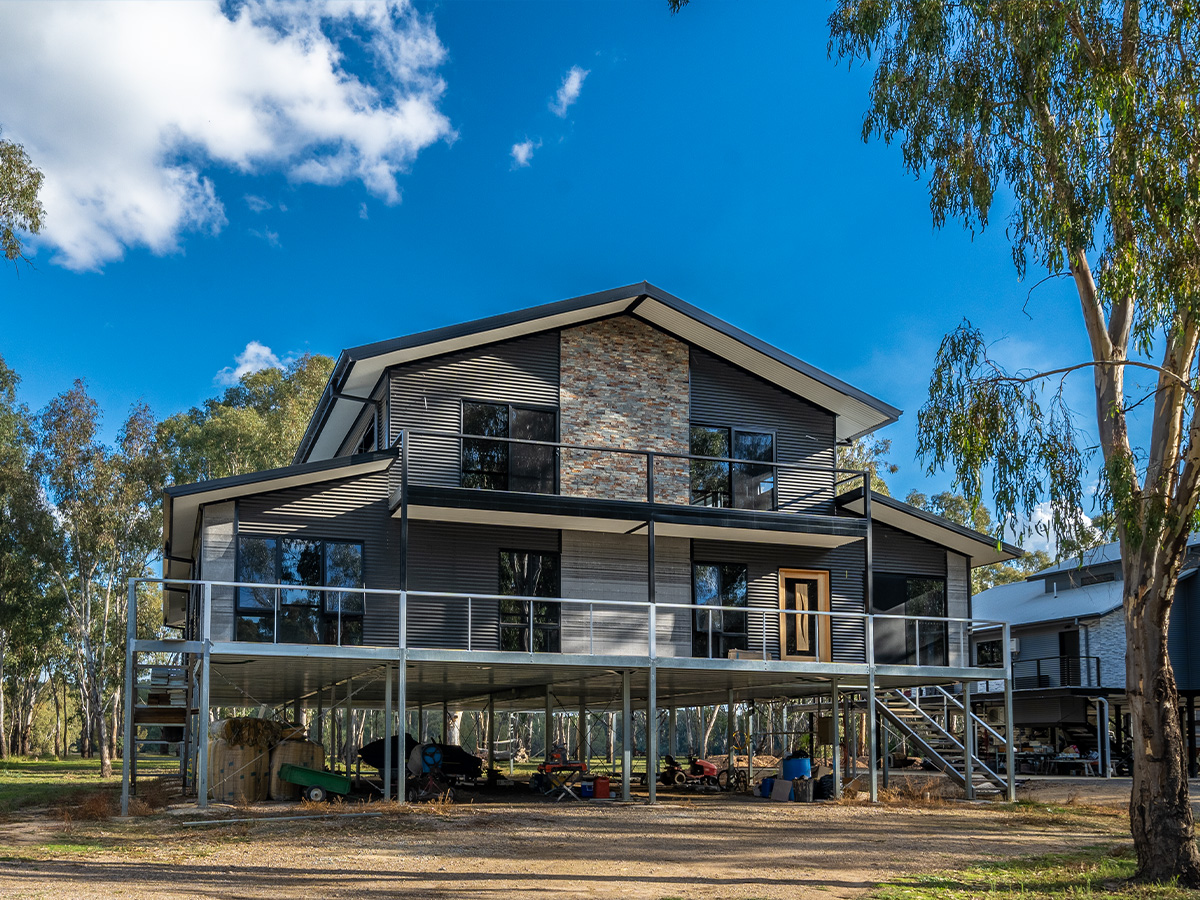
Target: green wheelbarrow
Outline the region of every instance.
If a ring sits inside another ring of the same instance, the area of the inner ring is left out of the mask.
[[[291,764],[280,765],[279,777],[282,781],[302,787],[302,796],[309,801],[318,802],[326,800],[330,794],[347,795],[351,789],[351,780],[346,777],[333,773],[313,769]]]

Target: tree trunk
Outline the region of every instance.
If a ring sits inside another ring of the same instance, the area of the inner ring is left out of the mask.
[[[707,723],[705,727],[702,744],[701,755],[706,756],[709,745],[710,747],[711,736],[717,722],[717,707],[714,707],[710,715]]]
[[[1170,548],[1153,546],[1158,543],[1147,537],[1141,548],[1124,552],[1125,598],[1124,606],[1127,637],[1126,689],[1132,715],[1133,783],[1130,805],[1131,828],[1138,857],[1138,876],[1149,881],[1168,881],[1176,877],[1185,887],[1200,887],[1200,860],[1195,841],[1194,820],[1189,800],[1184,744],[1178,716],[1178,692],[1168,653],[1168,620],[1182,553],[1171,554]]]

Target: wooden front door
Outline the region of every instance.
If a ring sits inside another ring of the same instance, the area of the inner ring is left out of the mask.
[[[779,573],[780,635],[780,659],[831,661],[831,625],[830,616],[795,614],[791,611],[829,612],[830,606],[830,584],[828,571],[787,569],[780,569]]]

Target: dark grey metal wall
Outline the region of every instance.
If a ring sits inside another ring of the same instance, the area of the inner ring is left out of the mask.
[[[647,581],[647,539],[644,533],[633,535],[564,531],[562,535],[562,596],[571,598],[644,602],[648,600]],[[648,646],[648,618],[646,612],[599,606],[590,611],[587,607],[566,605],[562,609],[563,652],[625,654],[646,654]],[[656,541],[656,602],[691,604],[691,571],[688,539],[659,537]],[[690,617],[687,611],[665,609],[658,612],[656,635],[658,655],[665,657],[691,655]]]
[[[691,348],[691,423],[776,432],[776,458],[779,463],[801,463],[825,468],[824,472],[795,472],[780,474],[777,486],[779,511],[833,514],[833,468],[836,463],[834,428],[835,420],[831,413],[768,384],[703,350]]]
[[[390,371],[389,416],[390,444],[405,427],[459,433],[462,401],[467,399],[557,408],[559,400],[559,333],[548,332],[399,367]],[[458,440],[416,436],[409,445],[411,483],[457,487],[459,483],[460,450]]]
[[[830,571],[831,611],[857,613],[864,612],[863,587],[864,560],[861,540],[830,551],[818,548],[695,540],[692,555],[695,562],[745,563],[748,569],[748,603],[751,609],[771,610],[775,614],[748,615],[748,647],[761,652],[764,625],[766,630],[768,657],[779,659],[779,592],[778,572],[780,568],[826,570]],[[833,661],[865,662],[865,630],[861,619],[845,619],[834,616],[832,620]]]
[[[240,499],[237,504],[238,534],[281,535],[341,541],[361,541],[364,545],[364,583],[367,588],[394,589],[398,587],[397,549],[389,539],[393,531],[386,498],[387,476],[385,472],[365,476],[265,493]],[[376,645],[381,622],[395,607],[391,601],[368,594],[364,616],[364,643]]]
[[[898,574],[943,577],[947,576],[947,560],[945,548],[878,522],[873,524],[873,554],[875,571]]]
[[[409,589],[496,595],[499,585],[499,555],[501,550],[559,551],[558,531],[483,525],[415,521],[410,524],[409,565]],[[409,598],[408,647],[466,649],[468,641],[467,608],[460,599]],[[499,650],[499,613],[496,601],[472,601],[470,636],[472,649]],[[381,643],[396,645],[398,621],[394,608],[384,627],[374,633]]]

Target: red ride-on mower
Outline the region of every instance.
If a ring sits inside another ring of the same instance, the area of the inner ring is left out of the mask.
[[[672,755],[664,755],[664,769],[659,775],[660,782],[665,785],[718,786],[720,773],[714,763],[692,756],[688,756],[688,766],[684,769]]]

